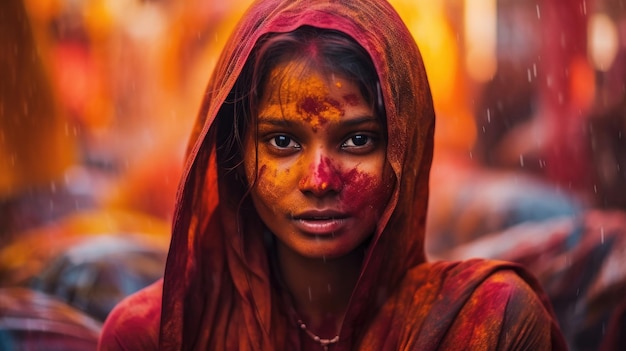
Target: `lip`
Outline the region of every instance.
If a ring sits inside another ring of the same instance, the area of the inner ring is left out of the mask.
[[[310,211],[306,211],[292,216],[292,220],[295,226],[301,231],[309,235],[324,236],[332,236],[341,230],[346,224],[349,217],[347,214],[332,210],[314,210]]]

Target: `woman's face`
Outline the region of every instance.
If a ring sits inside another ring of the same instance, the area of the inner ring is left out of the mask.
[[[247,132],[244,150],[244,167],[249,184],[255,184],[251,192],[253,203],[261,219],[284,246],[300,255],[313,258],[338,257],[348,254],[374,233],[378,221],[388,202],[394,183],[393,174],[386,161],[386,136],[383,122],[364,99],[356,85],[340,76],[324,76],[317,71],[292,69],[299,62],[288,62],[274,68],[265,84],[258,112],[258,136],[252,131]],[[255,154],[255,136],[259,144]]]

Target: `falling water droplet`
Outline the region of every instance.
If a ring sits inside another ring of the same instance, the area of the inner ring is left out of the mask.
[[[537,18],[540,19],[541,17],[539,5],[537,3],[536,8]]]
[[[605,238],[604,228],[602,227],[600,228],[601,236],[601,243],[604,244],[604,236]]]
[[[519,156],[520,164],[521,167],[524,167],[524,157],[521,153]]]

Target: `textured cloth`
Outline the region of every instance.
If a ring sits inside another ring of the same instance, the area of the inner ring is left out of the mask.
[[[226,188],[234,181],[217,169],[217,120],[232,119],[232,107],[224,103],[258,40],[265,34],[292,31],[304,25],[341,31],[356,40],[370,55],[380,80],[388,129],[387,158],[396,178],[392,195],[368,245],[358,281],[350,299],[337,343],[328,350],[421,350],[470,348],[475,349],[562,349],[563,345],[558,328],[536,281],[515,265],[477,260],[458,263],[427,263],[423,248],[430,164],[432,160],[434,128],[434,109],[423,62],[412,37],[400,18],[387,2],[367,0],[315,1],[257,1],[248,9],[225,48],[208,85],[191,141],[177,202],[170,250],[163,280],[127,299],[114,309],[105,324],[99,347],[105,350],[125,349],[200,350],[300,350],[302,333],[291,316],[289,302],[272,272],[264,239],[264,227],[252,210],[237,212],[238,196]]]
[[[532,223],[525,223],[474,241],[445,254],[442,258],[455,258],[460,259],[478,256],[515,262],[522,265],[539,280],[552,304],[563,334],[571,350],[580,351],[598,350],[600,345],[604,345],[604,350],[624,350],[626,345],[620,333],[626,326],[626,244],[626,212],[617,210],[589,210],[577,216],[560,218]]]

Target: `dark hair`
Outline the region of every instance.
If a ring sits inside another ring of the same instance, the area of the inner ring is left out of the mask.
[[[264,92],[262,90],[269,75],[275,67],[284,62],[293,61],[301,62],[304,69],[313,68],[329,74],[336,74],[350,80],[358,86],[366,102],[370,104],[378,117],[385,121],[385,113],[377,73],[369,54],[354,39],[339,31],[315,28],[310,26],[303,26],[291,32],[270,34],[259,40],[233,88],[218,115],[218,162],[221,168],[226,174],[236,169],[242,163],[243,139],[247,129],[255,126],[255,112]]]

